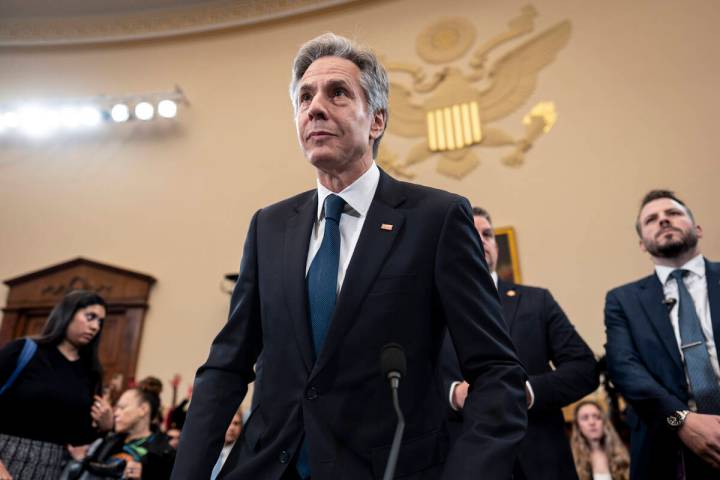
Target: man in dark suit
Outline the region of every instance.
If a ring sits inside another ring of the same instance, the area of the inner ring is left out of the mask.
[[[717,348],[720,331],[720,264],[708,261],[701,255],[698,243],[703,233],[689,208],[669,190],[655,190],[648,193],[642,201],[636,224],[641,250],[649,254],[656,268],[652,275],[612,290],[607,295],[605,309],[607,363],[611,380],[630,405],[627,416],[631,431],[631,479],[720,479],[720,370],[717,357]]]
[[[395,474],[404,479],[475,479],[479,473],[493,479],[510,479],[515,451],[524,434],[526,422],[523,386],[525,376],[503,324],[499,302],[482,256],[482,249],[467,201],[456,195],[394,180],[378,169],[373,160],[387,121],[388,76],[373,54],[334,34],[325,34],[303,45],[294,62],[291,91],[298,137],[305,155],[318,172],[317,188],[260,210],[252,218],[227,323],[213,343],[208,360],[198,371],[192,403],[183,431],[173,479],[206,479],[221,448],[222,432],[254,377],[253,365],[262,350],[262,387],[254,409],[224,469],[218,478],[264,480],[311,478],[315,480],[368,480],[382,477],[396,424],[388,381],[382,374],[378,360],[383,346],[391,342],[404,346],[408,367],[400,385],[399,400],[407,422]],[[466,405],[466,431],[450,451],[441,408],[445,398],[434,379],[445,327],[455,338],[463,372],[472,386]]]
[[[548,290],[540,288],[519,285],[498,279],[496,271],[498,248],[489,212],[476,206],[473,210],[475,226],[482,240],[487,264],[499,292],[506,322],[519,357],[525,366],[529,375],[526,387],[528,408],[528,425],[526,437],[519,448],[519,454],[514,470],[514,479],[543,480],[568,480],[577,478],[569,443],[564,430],[564,420],[561,408],[581,398],[596,389],[598,385],[597,365],[593,353],[577,332]],[[459,368],[458,358],[450,338],[445,338],[441,366],[441,382],[448,395],[449,426],[452,438],[461,434],[468,387]]]

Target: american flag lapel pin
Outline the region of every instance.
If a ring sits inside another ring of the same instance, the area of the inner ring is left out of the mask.
[[[381,230],[390,231],[394,230],[393,229],[393,225],[391,224],[382,223],[380,227]]]

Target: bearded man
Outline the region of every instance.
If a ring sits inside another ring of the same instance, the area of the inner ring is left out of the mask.
[[[703,231],[690,210],[671,190],[653,190],[644,197],[636,221],[636,226],[641,250],[648,253],[655,266],[655,272],[646,278],[611,290],[606,297],[605,313],[607,362],[611,380],[630,405],[627,417],[631,428],[631,479],[703,479],[720,478],[720,368],[718,364],[717,347],[720,340],[720,264],[706,260],[700,252],[699,244]]]

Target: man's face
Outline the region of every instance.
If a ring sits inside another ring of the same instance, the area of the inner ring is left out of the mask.
[[[474,223],[482,241],[485,254],[485,259],[490,272],[494,272],[496,269],[498,257],[498,248],[493,228],[487,218],[483,216],[474,216]]]
[[[242,427],[242,419],[240,415],[236,413],[226,431],[225,436],[225,444],[230,444],[235,442],[238,438],[240,434]]]
[[[639,221],[641,238],[640,243],[641,249],[658,258],[674,258],[695,250],[698,243],[698,239],[702,237],[702,230],[700,226],[695,224],[685,208],[673,199],[661,198],[650,202],[643,207],[639,216]]]
[[[384,126],[384,118],[382,114],[372,114],[367,111],[367,100],[360,84],[360,71],[356,65],[348,60],[337,57],[321,57],[309,66],[298,85],[296,123],[298,138],[306,158],[318,169],[329,172],[344,171],[354,162],[361,160],[370,161],[372,157],[372,141],[382,133]]]

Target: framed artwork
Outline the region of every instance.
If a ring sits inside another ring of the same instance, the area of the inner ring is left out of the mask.
[[[513,227],[500,227],[494,229],[496,240],[498,247],[498,260],[496,270],[499,278],[506,281],[520,284],[522,283],[519,265],[519,261],[515,231]]]

